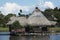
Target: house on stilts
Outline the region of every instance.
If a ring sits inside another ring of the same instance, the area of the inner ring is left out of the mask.
[[[22,17],[16,17],[14,16],[9,19],[12,20],[7,23],[8,26],[9,24],[10,30],[14,30],[11,28],[14,26],[10,25],[14,23],[12,22],[19,21],[20,25],[22,25],[24,27],[19,30],[23,30],[25,32],[30,32],[28,31],[33,32],[37,32],[48,31],[48,28],[54,26],[56,26],[57,22],[55,21],[51,21],[47,19],[47,18],[41,11],[37,6],[32,13],[28,18],[24,17],[20,16]],[[28,29],[31,28],[33,29]]]

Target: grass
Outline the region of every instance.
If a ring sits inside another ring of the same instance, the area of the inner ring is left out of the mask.
[[[49,28],[50,31],[60,32],[60,27],[55,27],[53,28]],[[0,32],[8,32],[9,30],[9,28],[8,27],[2,28],[4,27],[0,27]]]
[[[60,27],[56,27],[54,28],[49,28],[50,31],[60,32]]]
[[[9,30],[9,28],[8,27],[2,28],[4,27],[0,27],[0,32],[8,32]]]

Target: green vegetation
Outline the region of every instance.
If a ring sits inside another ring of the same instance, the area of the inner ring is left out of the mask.
[[[49,28],[50,31],[60,32],[60,27],[56,27],[54,28]]]
[[[58,20],[57,19],[58,25],[59,27],[55,28],[49,28],[52,30],[60,31],[60,30],[59,26],[60,28],[60,8],[57,8],[57,7],[53,9],[46,9],[43,11],[42,11],[45,16],[50,20],[52,20],[51,17],[51,15],[54,15]],[[3,15],[5,14],[0,11],[0,31],[8,31],[9,29],[6,24],[7,24],[8,21],[10,21],[10,17],[15,16],[17,15],[15,14],[13,14],[11,13],[7,15]],[[23,16],[27,18],[31,15],[31,13],[26,15],[22,14],[22,10],[19,11],[21,12],[17,14],[20,16]],[[12,26],[16,28],[17,26],[20,27],[22,26],[18,24],[20,23],[17,21],[15,22],[11,25],[14,25]]]
[[[8,32],[9,30],[9,28],[8,27],[2,28],[4,27],[0,27],[0,32]]]
[[[18,21],[16,21],[12,24],[13,28],[14,29],[21,28],[22,27]]]
[[[52,15],[56,17],[58,20],[57,20],[59,27],[60,25],[60,8],[57,8],[57,7],[53,9],[45,9],[45,11],[43,13],[49,20],[53,20],[51,19]]]

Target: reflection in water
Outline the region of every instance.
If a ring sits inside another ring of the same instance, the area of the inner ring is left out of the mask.
[[[10,34],[6,32],[0,32],[0,34],[1,34],[3,35],[0,35],[0,40],[60,40],[60,34],[55,35],[57,34],[46,35],[44,37],[43,35],[39,36],[16,36],[4,35],[3,34],[7,34],[5,33]]]
[[[10,40],[49,40],[49,36],[12,36],[11,35]]]

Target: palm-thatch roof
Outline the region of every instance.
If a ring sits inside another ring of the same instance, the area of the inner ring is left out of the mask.
[[[36,26],[34,25],[51,25],[50,21],[45,17],[39,9],[40,8],[35,8],[35,9],[32,13],[32,14],[28,19],[28,24]]]
[[[58,23],[55,21],[50,21],[51,25],[56,25]]]
[[[58,22],[50,21],[43,15],[43,14],[37,6],[34,11],[31,13],[33,14],[28,17],[30,18],[22,17],[16,17],[14,16],[10,18],[12,20],[8,22],[7,25],[11,24],[16,21],[19,21],[20,25],[24,26],[27,25],[37,26],[44,25],[54,25]]]
[[[10,18],[12,20],[8,22],[7,25],[13,24],[13,22],[18,21],[19,21],[20,25],[25,26],[27,25],[27,19],[24,17],[16,17],[14,16]]]

